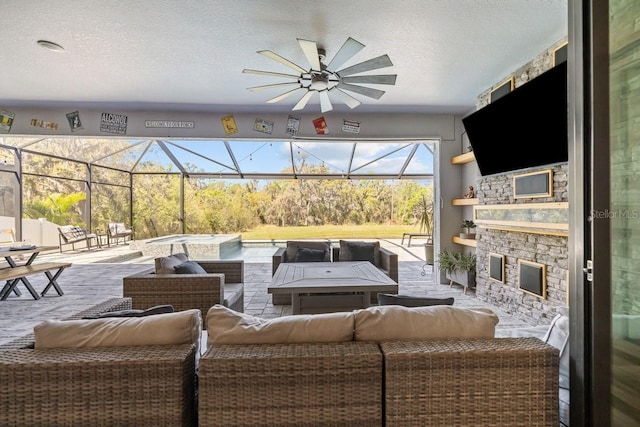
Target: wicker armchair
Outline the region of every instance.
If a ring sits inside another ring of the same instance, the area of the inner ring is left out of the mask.
[[[149,270],[123,278],[123,296],[132,298],[132,309],[144,309],[157,305],[170,304],[178,311],[195,308],[201,310],[204,320],[209,309],[216,304],[221,304],[240,312],[244,312],[244,260],[221,260],[219,261],[196,261],[208,274],[156,274],[154,268]]]

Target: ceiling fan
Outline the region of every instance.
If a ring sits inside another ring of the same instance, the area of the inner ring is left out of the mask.
[[[375,99],[379,99],[386,91],[359,85],[361,83],[379,85],[394,85],[397,75],[370,75],[354,76],[356,74],[387,67],[394,65],[387,54],[344,68],[338,69],[362,49],[365,45],[349,37],[328,64],[324,63],[326,56],[325,50],[317,46],[316,42],[302,39],[297,39],[310,65],[308,70],[269,50],[263,50],[256,52],[292,69],[299,74],[289,74],[249,69],[244,69],[242,73],[265,75],[293,80],[289,82],[279,83],[247,88],[251,91],[256,91],[283,87],[296,86],[292,89],[266,101],[268,103],[276,103],[294,94],[303,94],[294,107],[293,111],[303,109],[314,94],[318,93],[322,113],[333,110],[332,99],[343,102],[352,109],[362,103],[347,92],[351,92]]]

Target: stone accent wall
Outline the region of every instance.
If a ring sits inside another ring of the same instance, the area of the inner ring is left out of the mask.
[[[476,293],[478,298],[529,321],[532,325],[547,324],[559,312],[566,313],[568,289],[568,237],[560,236],[479,228],[476,231],[478,240],[476,251],[477,262]],[[555,165],[528,170],[526,172],[553,169],[553,196],[545,198],[513,198],[513,176],[523,171],[487,177],[479,177],[476,187],[476,192],[480,205],[541,203],[550,202],[568,202],[567,180],[568,164]],[[566,39],[559,41],[529,63],[521,67],[512,74],[501,79],[491,88],[479,95],[476,105],[478,110],[488,104],[491,90],[498,86],[513,75],[516,88],[553,67],[553,54],[556,49],[566,43]],[[518,259],[544,264],[546,268],[546,299],[534,295],[518,289]],[[490,253],[505,255],[505,283],[501,283],[489,278],[488,264]],[[518,155],[516,152],[507,155]]]
[[[476,251],[477,262],[476,293],[478,298],[501,308],[507,312],[528,320],[533,324],[548,324],[557,313],[564,312],[567,304],[568,284],[568,237],[490,229],[478,227],[476,232],[478,241]],[[556,202],[564,202],[568,200],[567,191],[568,165],[566,163],[537,169],[530,171],[553,169],[553,197],[529,199],[513,199],[513,176],[521,172],[505,174],[482,178],[478,187],[479,204],[518,204]],[[544,264],[546,268],[546,300],[519,289],[518,284],[518,259]],[[505,255],[505,283],[501,283],[489,278],[489,253]]]

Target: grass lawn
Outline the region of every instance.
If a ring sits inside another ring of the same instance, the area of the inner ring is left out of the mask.
[[[333,239],[350,239],[354,238],[371,239],[389,238],[400,239],[403,233],[410,232],[419,232],[419,226],[403,225],[388,225],[366,224],[364,225],[334,225],[290,227],[264,226],[248,231],[241,233],[243,240],[283,240],[306,239],[318,239],[322,238]]]

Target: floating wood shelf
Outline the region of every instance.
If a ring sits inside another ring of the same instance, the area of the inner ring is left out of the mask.
[[[451,204],[455,206],[472,205],[477,205],[478,203],[478,198],[463,198],[461,199],[453,199],[451,200]]]
[[[456,156],[451,159],[451,164],[454,165],[458,165],[465,164],[470,162],[475,161],[475,157],[473,151],[469,151],[471,152],[464,153],[460,155]]]
[[[452,236],[452,240],[454,243],[466,246],[473,247],[477,247],[477,240],[473,239],[463,239],[457,236]]]

